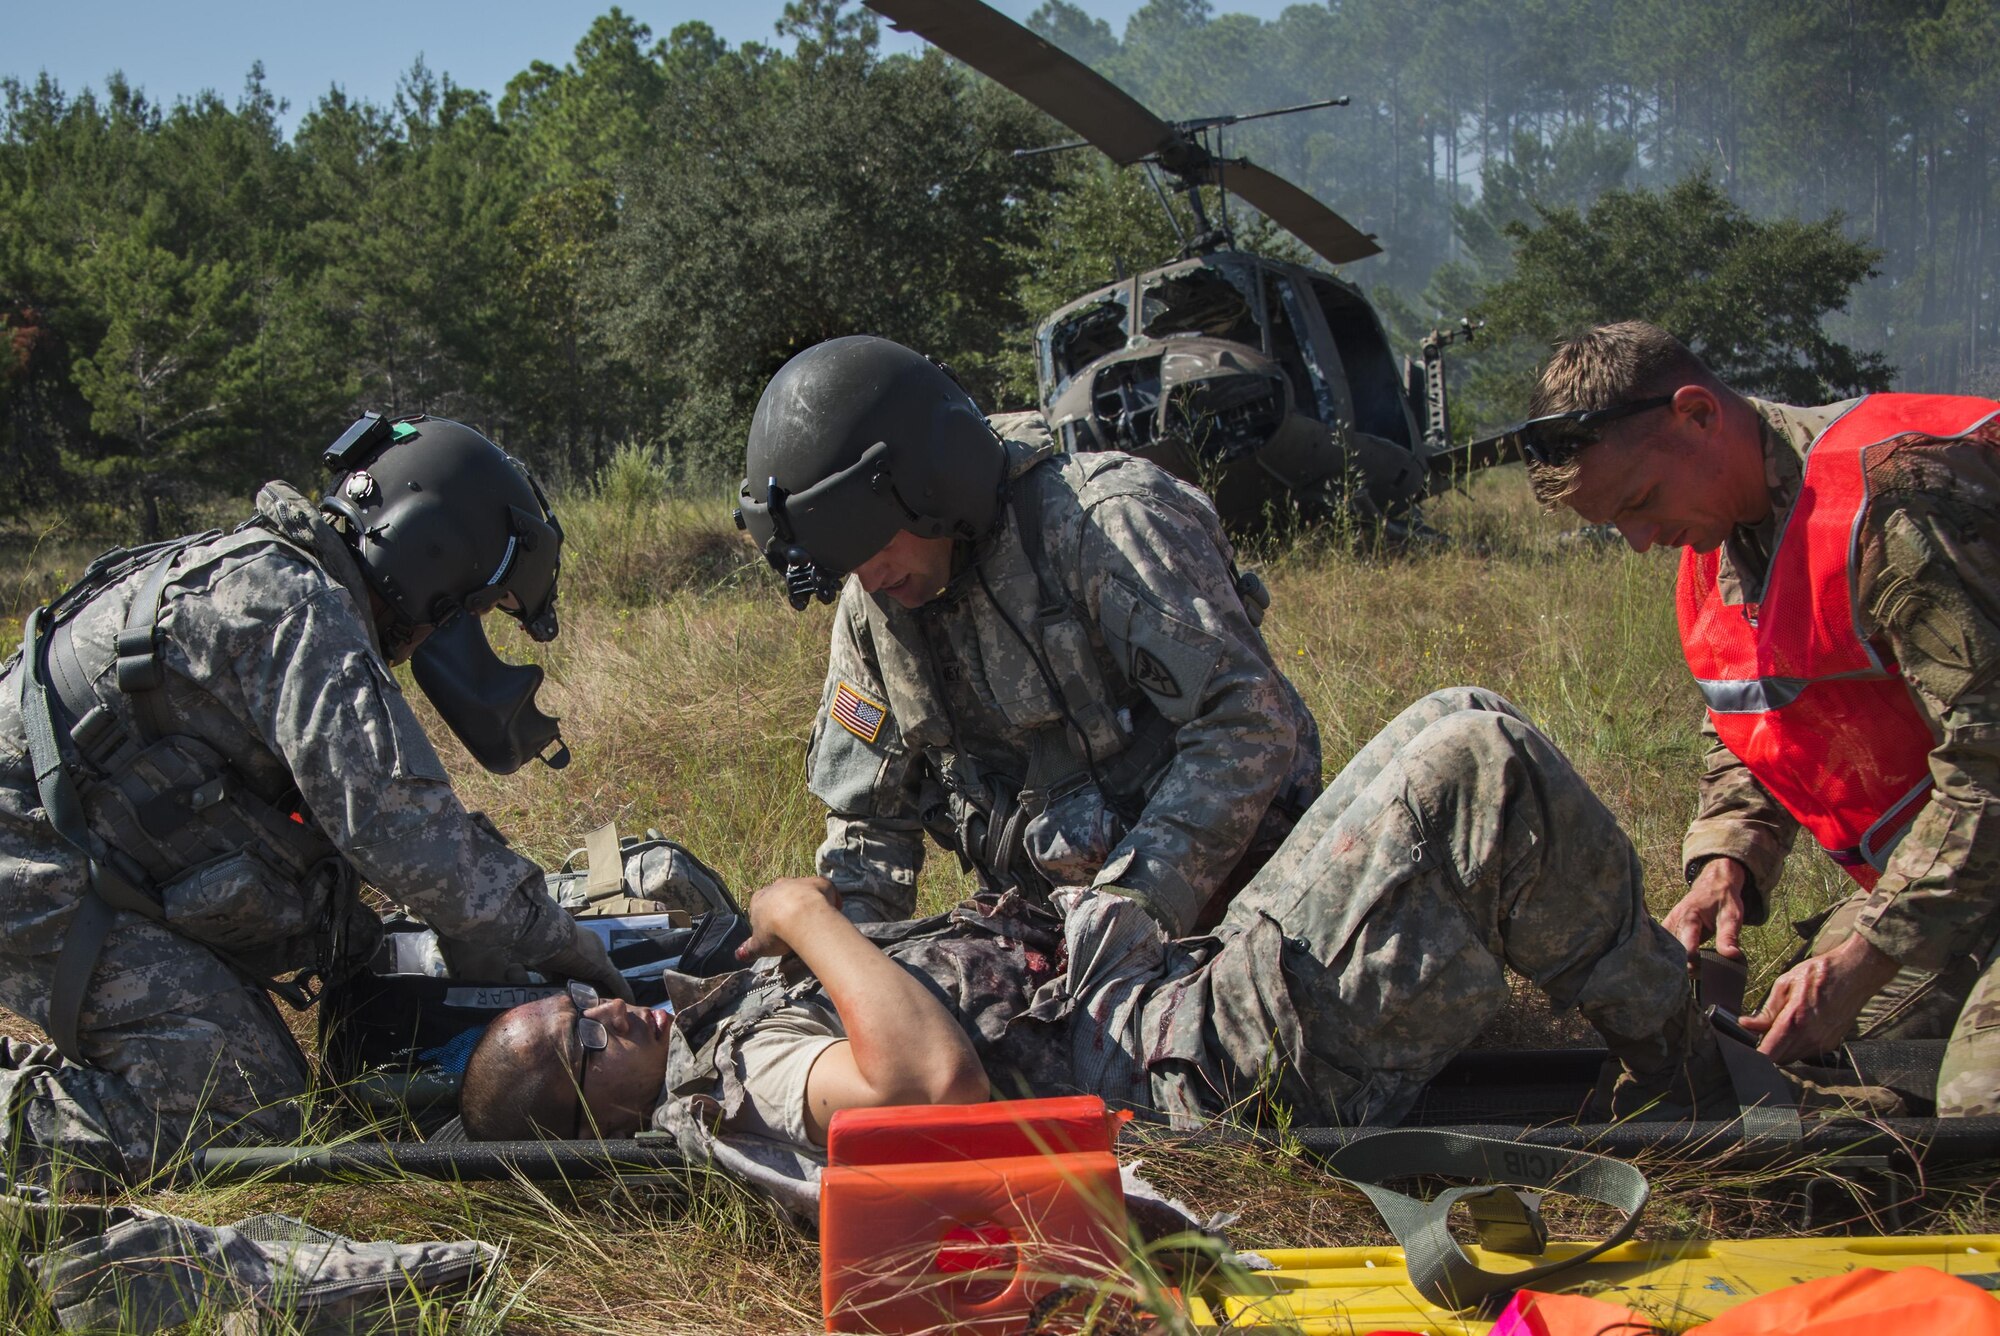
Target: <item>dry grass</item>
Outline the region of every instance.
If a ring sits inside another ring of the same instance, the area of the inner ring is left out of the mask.
[[[540,657],[551,673],[543,703],[561,715],[575,763],[560,775],[537,767],[504,781],[479,772],[440,728],[433,731],[469,803],[486,809],[530,855],[553,865],[594,825],[615,817],[627,831],[655,825],[694,848],[740,890],[809,866],[821,833],[818,807],[801,785],[805,742],[817,705],[829,613],[793,614],[731,527],[724,501],[663,500],[656,468],[639,458],[620,485],[560,506],[573,540],[565,555],[564,636],[546,648],[502,631],[503,653]],[[1331,770],[1410,700],[1434,688],[1473,682],[1508,694],[1568,752],[1636,840],[1659,911],[1678,895],[1678,838],[1692,807],[1699,704],[1676,647],[1670,602],[1672,559],[1564,538],[1562,522],[1537,514],[1519,477],[1504,471],[1433,507],[1432,519],[1457,541],[1437,550],[1389,556],[1306,539],[1258,556],[1275,598],[1265,632],[1320,720]],[[459,1317],[475,1329],[563,1332],[804,1331],[817,1327],[816,1254],[809,1241],[729,1183],[685,1172],[618,1187],[406,1183],[371,1187],[239,1188],[149,1203],[214,1222],[275,1208],[359,1237],[477,1237],[509,1246],[505,1274]],[[1384,1243],[1387,1235],[1364,1199],[1302,1158],[1271,1149],[1202,1146],[1148,1151],[1152,1175],[1201,1211],[1237,1211],[1242,1246]],[[1652,1236],[1785,1229],[1781,1191],[1757,1175],[1725,1180],[1677,1169],[1665,1174],[1645,1231]],[[1801,854],[1775,892],[1774,925],[1747,934],[1756,979],[1767,983],[1792,942],[1784,925],[1839,896],[1842,882],[1823,860]],[[99,545],[54,535],[0,555],[0,599],[11,612],[51,591],[58,570],[73,572]],[[1933,1184],[1937,1228],[1994,1228],[1990,1183]],[[1496,1034],[1518,1044],[1575,1034],[1527,997]],[[934,855],[922,879],[923,904],[940,907],[965,891],[952,859]],[[1557,1231],[1590,1232],[1592,1216],[1556,1214]]]

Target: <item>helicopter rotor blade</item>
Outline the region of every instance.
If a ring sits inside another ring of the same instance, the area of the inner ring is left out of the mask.
[[[1025,27],[977,0],[865,0],[866,5],[890,20],[896,29],[916,34],[1019,95],[1078,134],[1122,166],[1156,154],[1171,161],[1196,148],[1189,139],[1107,79]]]
[[[1206,148],[1185,130],[1157,116],[1109,80],[1022,25],[977,0],[863,0],[900,30],[914,33],[1017,94],[1074,131],[1121,166],[1151,159],[1171,174],[1193,183],[1217,184],[1217,164]],[[1224,165],[1220,182],[1333,263],[1343,263],[1381,253],[1376,242],[1298,186],[1239,159]],[[1294,107],[1236,118],[1210,118],[1209,124],[1220,124],[1308,108]]]
[[[1220,183],[1283,227],[1331,263],[1346,263],[1381,253],[1382,248],[1369,233],[1365,233],[1309,193],[1281,177],[1244,159],[1232,159],[1221,165]],[[1197,177],[1205,184],[1217,184],[1217,164],[1209,163]]]

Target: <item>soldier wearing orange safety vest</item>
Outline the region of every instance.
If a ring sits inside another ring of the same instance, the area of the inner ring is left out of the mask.
[[[1530,421],[1517,431],[1538,497],[1617,528],[1636,551],[1663,544],[1683,548],[1676,599],[1682,645],[1706,706],[1707,767],[1683,852],[1690,888],[1664,922],[1692,953],[1713,935],[1722,953],[1739,956],[1739,927],[1761,922],[1795,833],[1802,826],[1858,886],[1820,922],[1806,958],[1781,976],[1746,1027],[1763,1036],[1761,1050],[1782,1063],[1833,1049],[1849,1037],[1950,1038],[1936,1096],[1943,1117],[2000,1114],[2000,674],[2000,402],[1960,396],[1881,394],[1804,410],[1752,399],[1732,391],[1675,339],[1648,324],[1629,322],[1597,328],[1562,345],[1541,375]]]

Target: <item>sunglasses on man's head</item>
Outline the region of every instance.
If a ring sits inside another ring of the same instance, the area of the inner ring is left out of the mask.
[[[1568,463],[1583,449],[1599,440],[1605,427],[1612,423],[1645,411],[1670,405],[1675,397],[1669,394],[1597,409],[1578,410],[1530,419],[1502,433],[1502,438],[1513,443],[1521,457],[1532,464],[1558,468]]]

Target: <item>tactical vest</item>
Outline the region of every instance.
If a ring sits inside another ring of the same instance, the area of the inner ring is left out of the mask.
[[[1024,770],[1017,774],[957,748],[947,700],[935,680],[922,613],[870,599],[863,604],[889,706],[908,746],[924,752],[948,794],[944,812],[925,813],[926,828],[990,889],[1046,894],[1051,882],[1026,854],[1034,823],[1059,807],[1053,821],[1073,814],[1071,825],[1105,824],[1087,839],[1108,854],[1143,810],[1145,789],[1174,756],[1177,727],[1116,671],[1095,621],[1075,602],[1050,560],[1045,529],[1051,521],[1072,531],[1087,505],[1112,496],[1158,496],[1157,480],[1125,456],[1110,453],[1057,458],[1044,428],[1038,440],[1009,439],[1012,478],[1005,528],[978,551],[964,579],[984,576],[976,597],[990,593],[1002,624],[977,646],[991,676],[1031,687],[995,702],[1028,756]]]
[[[1868,454],[1910,437],[1962,438],[1977,432],[1984,444],[2000,444],[1994,425],[2000,405],[1988,400],[1948,396],[1877,394],[1864,397],[1824,431],[1809,447],[1801,489],[1775,546],[1762,596],[1756,604],[1728,604],[1718,585],[1719,553],[1684,552],[1676,591],[1682,645],[1719,737],[1758,780],[1861,886],[1872,889],[1893,848],[1933,787],[1927,761],[1936,740],[1893,659],[1863,636],[1854,588],[1867,495]]]
[[[300,500],[264,512],[227,537],[214,532],[102,555],[66,593],[29,616],[18,669],[22,719],[45,811],[57,834],[87,861],[90,883],[65,939],[52,986],[49,1030],[67,1058],[82,1062],[76,1027],[84,994],[115,910],[134,912],[209,947],[243,974],[303,1007],[313,1000],[308,976],[328,977],[366,962],[380,927],[358,898],[358,878],[292,792],[275,794],[254,786],[209,743],[176,730],[166,700],[160,619],[165,588],[187,552],[201,545],[206,561],[277,545],[325,570],[324,543],[340,539],[301,529]],[[103,599],[121,599],[115,644],[82,644],[73,633],[77,616]],[[299,977],[281,983],[275,976],[294,969]]]

